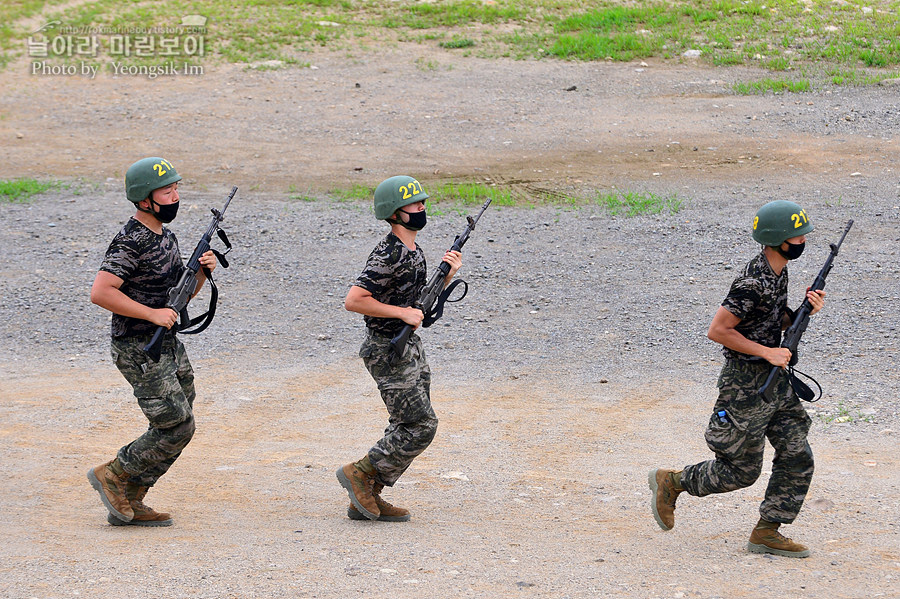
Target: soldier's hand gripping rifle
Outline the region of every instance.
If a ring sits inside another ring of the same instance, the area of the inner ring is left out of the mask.
[[[232,247],[225,233],[220,227],[226,211],[238,188],[235,186],[227,197],[222,211],[211,209],[213,216],[212,221],[193,252],[177,284],[169,290],[166,306],[179,313],[181,321],[172,326],[174,330],[183,334],[196,334],[208,327],[215,314],[218,292],[211,272],[200,264],[200,257],[211,249],[210,242],[215,232],[226,246],[226,252],[212,250],[224,268],[228,268],[229,264],[225,257]],[[207,312],[193,319],[188,316],[187,306],[197,287],[197,273],[202,269],[210,285],[211,291],[210,304]],[[157,362],[161,355],[163,339],[167,329],[159,325],[150,342],[142,349],[153,362]]]
[[[793,366],[798,362],[797,348],[809,322],[812,306],[806,297],[795,314],[792,324],[785,332],[781,347],[790,350],[791,356],[787,371],[792,386],[800,398],[809,401],[813,401],[814,393],[806,384],[796,378]],[[831,252],[824,265],[809,290],[814,291],[822,290],[825,286],[826,279],[831,270],[833,261],[853,224],[853,220],[850,220],[837,244],[830,244]],[[758,391],[767,403],[772,401],[775,377],[782,368],[773,365],[764,384]],[[821,386],[819,386],[819,397],[821,397]],[[809,377],[812,381],[819,385],[813,378]]]
[[[450,270],[450,265],[442,261],[438,266],[425,286],[413,307],[420,309],[424,315],[422,326],[429,327],[442,316],[444,305],[447,301],[454,303],[463,299],[467,295],[468,285],[464,280],[458,280],[453,282],[445,288],[445,279]],[[411,325],[407,324],[391,341],[390,345],[392,349],[391,364],[395,363],[404,355],[410,336],[414,329]],[[489,199],[483,204],[476,217],[467,216],[467,225],[463,233],[456,237],[450,250],[459,252],[467,241],[476,224],[493,199]],[[458,285],[463,285],[463,294],[454,300],[448,299],[450,295]]]

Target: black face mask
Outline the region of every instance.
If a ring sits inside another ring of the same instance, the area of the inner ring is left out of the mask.
[[[776,250],[785,258],[789,260],[793,260],[799,258],[802,254],[805,248],[805,242],[798,244],[794,244],[787,242],[783,242],[788,244],[788,249],[783,251],[779,245]]]
[[[177,214],[180,202],[176,202],[171,204],[162,205],[158,204],[151,199],[151,206],[156,206],[157,210],[153,214],[161,223],[169,223],[173,221]]]
[[[412,231],[418,231],[424,228],[427,223],[427,218],[425,209],[419,212],[408,212],[401,209],[400,211],[408,215],[409,221],[404,223],[401,219],[398,224]]]

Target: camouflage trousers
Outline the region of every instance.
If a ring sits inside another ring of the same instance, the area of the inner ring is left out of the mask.
[[[192,406],[195,396],[193,371],[182,343],[174,336],[167,336],[163,344],[162,354],[158,363],[151,362],[142,349],[149,342],[150,336],[138,337],[113,338],[111,349],[112,358],[118,369],[132,386],[139,405],[149,422],[149,429],[138,438],[120,449],[117,456],[125,471],[130,474],[130,482],[142,486],[151,487],[169,469],[192,438],[195,428]]]
[[[390,364],[390,338],[367,330],[367,336],[361,347],[359,354],[376,383],[389,415],[389,423],[382,438],[367,453],[377,472],[376,480],[386,486],[392,486],[409,466],[415,458],[427,448],[435,436],[438,422],[430,401],[430,385],[431,375],[420,339],[416,334],[412,334],[404,356],[394,365]]]
[[[762,468],[765,439],[768,438],[775,451],[770,479],[759,511],[762,518],[770,522],[791,523],[799,513],[812,479],[814,468],[812,451],[807,441],[811,420],[791,388],[786,375],[779,373],[772,402],[767,404],[757,392],[768,376],[770,365],[765,362],[747,362],[728,360],[722,370],[718,381],[719,395],[705,435],[706,442],[715,455],[715,459],[686,467],[681,476],[681,485],[691,495],[700,496],[731,491],[750,486],[759,478]],[[719,411],[726,411],[726,422],[721,422],[717,415]]]

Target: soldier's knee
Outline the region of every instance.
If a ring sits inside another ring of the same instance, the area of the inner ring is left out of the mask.
[[[802,451],[792,458],[790,464],[790,470],[794,472],[807,472],[812,473],[814,470],[814,460],[811,448],[808,442],[807,442],[803,451]]]
[[[420,436],[421,442],[425,445],[429,445],[436,435],[438,424],[438,419],[433,417],[420,421],[420,428],[421,432]]]
[[[180,446],[182,448],[188,444],[194,435],[196,428],[195,420],[192,414],[189,413],[185,420],[171,429],[169,435],[173,440],[173,445]]]
[[[758,479],[761,474],[762,468],[762,463],[758,464],[736,470],[735,482],[742,488],[748,487],[754,484]]]

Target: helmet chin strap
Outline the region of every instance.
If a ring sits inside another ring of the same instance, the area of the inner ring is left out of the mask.
[[[135,204],[136,208],[140,211],[151,214],[155,214],[155,212],[152,205],[156,203],[148,196],[147,200],[150,202],[150,208],[142,208],[139,202]]]

